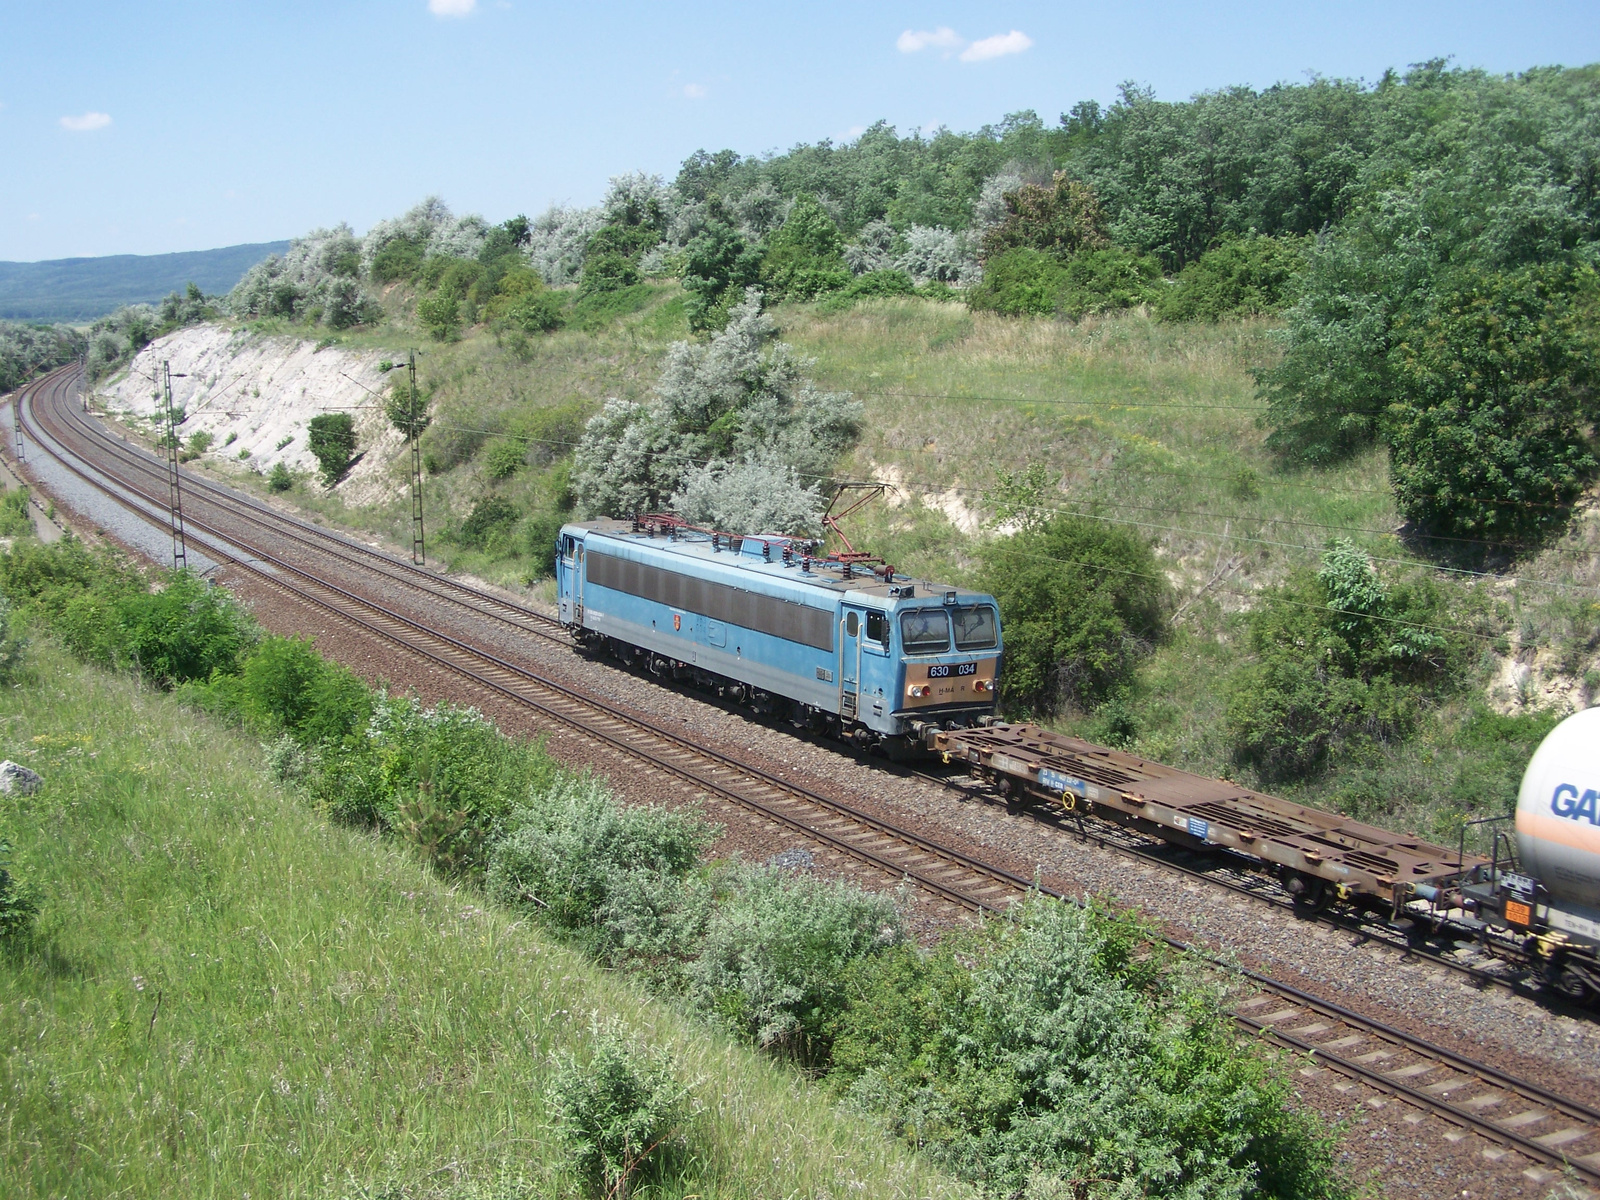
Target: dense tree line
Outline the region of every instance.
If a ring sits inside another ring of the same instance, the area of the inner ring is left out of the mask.
[[[83,336],[67,325],[38,325],[0,320],[0,394],[10,392],[37,375],[77,358],[83,349]]]
[[[765,157],[697,150],[670,183],[642,172],[615,177],[601,206],[562,208],[492,226],[476,216],[457,217],[435,198],[357,238],[345,227],[316,231],[252,271],[229,300],[235,313],[341,326],[377,317],[382,291],[400,282],[416,289],[416,321],[438,339],[486,322],[514,349],[540,333],[625,311],[649,278],[681,279],[692,329],[715,334],[755,286],[766,302],[924,293],[1004,314],[1051,314],[1071,318],[1141,306],[1163,320],[1206,320],[1284,312],[1283,359],[1262,375],[1274,446],[1287,460],[1326,464],[1378,441],[1390,450],[1398,504],[1420,532],[1498,544],[1528,542],[1563,524],[1571,502],[1594,477],[1596,260],[1600,239],[1600,68],[1545,68],[1505,77],[1428,62],[1369,84],[1346,80],[1226,88],[1173,103],[1129,84],[1109,107],[1084,100],[1051,124],[1030,110],[970,133],[901,134],[881,121],[849,143],[817,142]]]

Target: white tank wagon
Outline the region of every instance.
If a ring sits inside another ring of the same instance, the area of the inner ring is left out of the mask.
[[[1594,936],[1600,941],[1600,708],[1592,708],[1570,716],[1546,737],[1530,761],[1520,789],[1515,821],[1518,855],[1524,871],[1538,879],[1553,900],[1589,911]]]
[[[1508,834],[1497,834],[1493,859],[1435,903],[1458,904],[1476,916],[1483,941],[1494,953],[1527,966],[1551,986],[1575,999],[1600,1002],[1600,708],[1590,708],[1566,718],[1544,739],[1530,760],[1520,788],[1514,819],[1515,854]]]

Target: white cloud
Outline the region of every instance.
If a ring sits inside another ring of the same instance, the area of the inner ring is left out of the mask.
[[[959,56],[962,62],[976,62],[1024,52],[1034,44],[1032,39],[1020,31],[1013,30],[1008,33],[995,35],[972,43]]]
[[[902,53],[911,54],[930,47],[948,50],[957,49],[965,44],[964,40],[950,28],[941,26],[933,30],[914,31],[907,28],[897,39],[896,46]]]
[[[474,12],[477,6],[477,0],[428,0],[428,9],[434,15],[440,17],[465,17]]]
[[[85,132],[97,130],[107,127],[112,123],[112,119],[108,114],[90,111],[78,116],[64,116],[60,118],[60,125],[65,129],[76,132]]]
[[[682,91],[684,96],[690,99],[704,99],[708,94],[708,90],[704,85],[696,83],[690,83],[683,86]]]

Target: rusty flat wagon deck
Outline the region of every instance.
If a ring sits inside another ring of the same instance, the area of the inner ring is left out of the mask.
[[[1275,867],[1296,896],[1305,900],[1373,898],[1398,907],[1411,898],[1419,885],[1437,885],[1485,863],[1483,859],[1266,794],[1223,779],[1205,777],[1027,724],[996,724],[985,728],[929,732],[927,745],[950,763],[962,763],[1009,794],[1027,794],[1134,827],[1173,843],[1233,850]]]

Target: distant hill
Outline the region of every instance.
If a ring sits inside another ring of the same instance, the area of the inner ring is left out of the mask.
[[[210,250],[144,256],[129,255],[53,260],[28,263],[0,262],[0,319],[77,322],[92,320],[124,304],[154,302],[193,281],[209,294],[229,292],[249,268],[271,254],[287,252],[289,241],[238,245]]]

